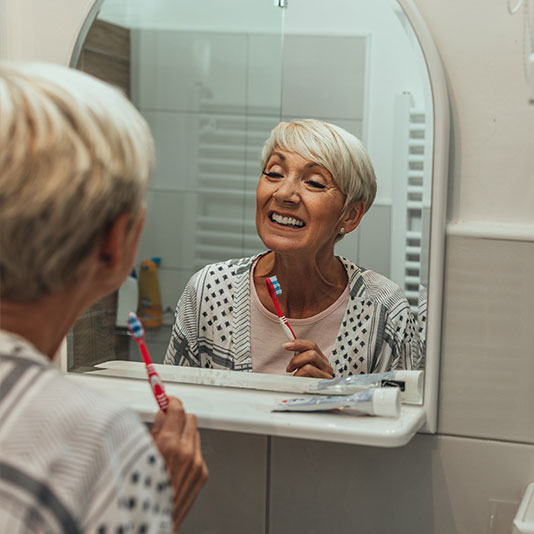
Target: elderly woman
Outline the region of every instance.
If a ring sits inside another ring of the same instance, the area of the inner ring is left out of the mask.
[[[414,333],[414,322],[407,300],[398,286],[383,276],[335,255],[335,243],[357,228],[364,214],[372,205],[376,192],[375,174],[368,155],[358,139],[337,126],[316,120],[297,120],[292,122],[283,122],[273,129],[262,151],[262,173],[257,187],[256,208],[257,231],[268,251],[253,257],[227,261],[207,266],[192,277],[178,303],[175,322],[165,361],[171,364],[271,373],[292,373],[296,376],[327,378],[397,369],[412,369],[416,362],[411,350]],[[297,338],[289,341],[279,323],[272,300],[266,286],[266,278],[277,276],[282,292],[279,303]]]
[[[167,414],[158,414],[151,437],[133,412],[67,380],[51,362],[78,315],[101,297],[117,289],[131,270],[145,215],[144,196],[153,158],[152,140],[146,124],[134,107],[115,89],[87,75],[52,64],[0,64],[0,494],[0,532],[175,532],[208,474],[201,455],[195,417],[185,413],[178,399],[171,398]]]

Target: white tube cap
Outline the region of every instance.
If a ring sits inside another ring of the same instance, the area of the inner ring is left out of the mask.
[[[376,416],[395,417],[399,417],[401,405],[400,393],[400,389],[395,387],[388,387],[386,388],[377,388],[373,390],[373,411]]]
[[[403,370],[395,372],[395,380],[405,381],[405,389],[401,394],[402,401],[406,403],[417,404],[422,404],[423,399],[424,371],[406,371]]]

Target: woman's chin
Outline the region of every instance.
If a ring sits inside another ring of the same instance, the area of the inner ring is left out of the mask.
[[[266,248],[276,253],[290,255],[309,254],[309,249],[301,240],[293,238],[270,237],[262,240]]]

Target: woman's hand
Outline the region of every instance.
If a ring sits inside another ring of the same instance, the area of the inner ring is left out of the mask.
[[[166,415],[160,411],[155,419],[151,434],[157,447],[164,459],[174,491],[174,510],[173,515],[174,533],[178,533],[179,526],[208,477],[208,471],[202,456],[196,416],[185,412],[180,400],[174,397],[169,397],[169,404]]]
[[[329,363],[327,358],[322,352],[315,342],[310,340],[297,339],[284,343],[284,348],[288,350],[296,353],[290,361],[287,367],[286,372],[294,372],[294,376],[318,378],[333,378],[333,370]]]

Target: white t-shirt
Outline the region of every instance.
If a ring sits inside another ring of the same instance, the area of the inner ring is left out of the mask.
[[[68,381],[32,344],[18,336],[0,330],[0,532],[12,534],[48,534],[171,533],[173,496],[165,465],[146,428],[129,409],[115,404],[97,393]]]

